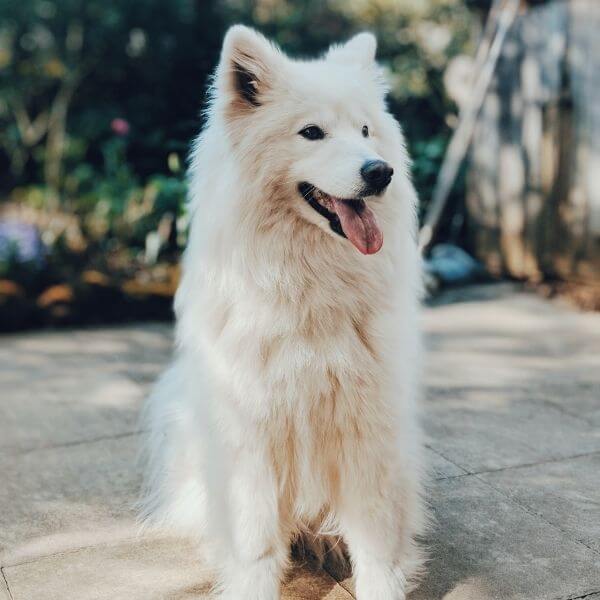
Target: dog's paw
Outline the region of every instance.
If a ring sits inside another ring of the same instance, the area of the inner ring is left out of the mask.
[[[221,593],[217,596],[218,600],[280,600],[280,581],[278,565],[274,559],[266,558],[251,563],[239,564],[229,575],[223,583]]]
[[[280,594],[278,588],[274,590],[273,586],[266,587],[258,585],[247,585],[243,588],[236,584],[228,586],[228,587],[216,596],[216,600],[280,600]]]
[[[372,564],[367,567],[361,568],[357,574],[356,581],[356,596],[357,600],[406,600],[406,589],[407,583],[405,575],[400,567],[382,564]]]

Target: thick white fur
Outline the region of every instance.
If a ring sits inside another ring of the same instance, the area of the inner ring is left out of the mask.
[[[420,366],[420,341],[418,331],[419,260],[415,240],[415,194],[407,173],[407,157],[400,128],[384,107],[385,86],[374,59],[375,39],[363,33],[316,61],[293,61],[253,30],[238,25],[228,31],[214,82],[207,125],[195,144],[190,174],[191,233],[175,303],[177,319],[177,356],[154,390],[146,410],[150,430],[148,479],[142,514],[151,522],[174,527],[199,539],[217,571],[221,597],[231,600],[276,600],[292,542],[301,531],[342,536],[352,560],[358,600],[401,600],[422,561],[415,539],[424,527],[419,426],[416,415]],[[385,243],[379,253],[363,257],[349,241],[331,232],[326,220],[309,207],[296,190],[299,181],[308,181],[334,196],[351,197],[360,184],[359,168],[366,158],[385,158],[396,172],[384,195],[367,199],[382,227]],[[245,102],[235,84],[235,69],[250,72],[259,106]],[[327,131],[325,140],[307,141],[297,131],[313,123]],[[362,125],[368,124],[370,137],[361,136]]]

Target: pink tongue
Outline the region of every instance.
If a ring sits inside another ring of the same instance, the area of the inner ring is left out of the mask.
[[[379,251],[383,243],[383,235],[372,210],[367,206],[362,203],[360,213],[348,202],[334,198],[332,198],[335,210],[340,220],[343,231],[352,244],[363,254],[373,254]]]

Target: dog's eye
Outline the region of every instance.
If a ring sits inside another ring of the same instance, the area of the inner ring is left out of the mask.
[[[369,137],[369,129],[367,125],[363,125],[362,130],[362,134],[365,138]]]
[[[299,131],[299,135],[300,135],[309,140],[320,140],[325,137],[325,133],[319,126],[311,125],[306,127]]]

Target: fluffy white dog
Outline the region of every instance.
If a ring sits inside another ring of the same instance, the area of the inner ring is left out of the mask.
[[[143,511],[147,520],[178,528],[202,541],[218,573],[220,596],[231,600],[277,600],[293,542],[340,538],[353,565],[358,600],[401,600],[423,561],[415,539],[424,527],[419,427],[416,416],[420,362],[418,324],[419,262],[416,244],[415,194],[408,175],[408,161],[400,128],[385,106],[385,83],[375,61],[376,42],[372,34],[360,34],[316,60],[292,60],[255,31],[238,25],[227,32],[213,86],[207,125],[194,146],[190,175],[191,234],[183,263],[183,277],[176,296],[177,346],[175,361],[158,383],[148,404],[150,465]]]

